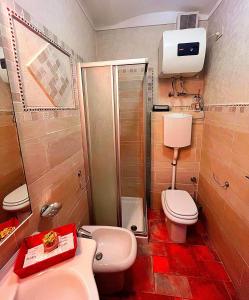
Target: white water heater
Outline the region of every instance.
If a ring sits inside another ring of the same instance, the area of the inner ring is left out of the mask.
[[[161,40],[159,48],[159,77],[164,77],[168,78],[173,77],[189,77],[193,76],[199,72],[203,69],[206,50],[206,30],[203,28],[190,28],[192,29],[175,30],[165,31]]]

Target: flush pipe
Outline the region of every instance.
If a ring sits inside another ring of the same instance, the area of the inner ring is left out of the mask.
[[[173,158],[172,163],[172,180],[171,189],[173,190],[175,189],[176,175],[176,168],[179,151],[179,148],[174,148]]]

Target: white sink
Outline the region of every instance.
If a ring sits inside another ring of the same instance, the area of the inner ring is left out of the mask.
[[[50,299],[57,300],[66,300],[70,299],[77,300],[99,300],[98,290],[97,289],[93,274],[92,266],[93,260],[96,250],[96,243],[94,240],[82,239],[78,239],[78,248],[75,257],[54,266],[42,272],[35,274],[24,279],[19,279],[17,275],[13,272],[13,266],[2,279],[0,283],[0,298],[6,300],[46,300]]]
[[[97,253],[101,253],[102,257],[100,260],[94,259],[93,266],[93,271],[96,273],[106,273],[121,272],[129,268],[134,262],[136,258],[137,250],[137,244],[135,236],[131,231],[124,228],[108,226],[84,226],[82,227],[91,233],[93,238],[97,243]]]

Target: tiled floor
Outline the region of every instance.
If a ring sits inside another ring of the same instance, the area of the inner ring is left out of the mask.
[[[158,211],[149,211],[148,217],[149,221],[149,243],[139,240],[138,243],[138,256],[133,266],[125,273],[125,284],[124,291],[115,295],[109,296],[101,296],[101,300],[119,300],[123,299],[134,300],[178,300],[182,299],[205,300],[227,300],[236,299],[234,290],[229,278],[224,269],[223,265],[214,251],[209,247],[207,236],[204,225],[200,221],[189,229],[188,234],[188,239],[186,244],[175,244],[170,241],[165,224],[163,212]]]

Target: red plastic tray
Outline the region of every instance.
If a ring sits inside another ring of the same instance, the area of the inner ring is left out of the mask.
[[[70,250],[65,252],[49,258],[32,265],[23,268],[24,260],[28,250],[29,249],[42,244],[42,240],[43,236],[51,230],[45,231],[36,235],[25,238],[20,247],[14,268],[14,272],[21,278],[29,276],[33,274],[41,271],[63,261],[72,257],[75,256],[76,251],[77,247],[77,239],[76,228],[75,224],[69,224],[64,226],[53,229],[52,230],[56,232],[61,236],[71,233],[73,233],[74,239],[74,248]]]
[[[7,227],[18,227],[20,223],[17,218],[14,217],[2,223],[0,223],[0,231]]]

